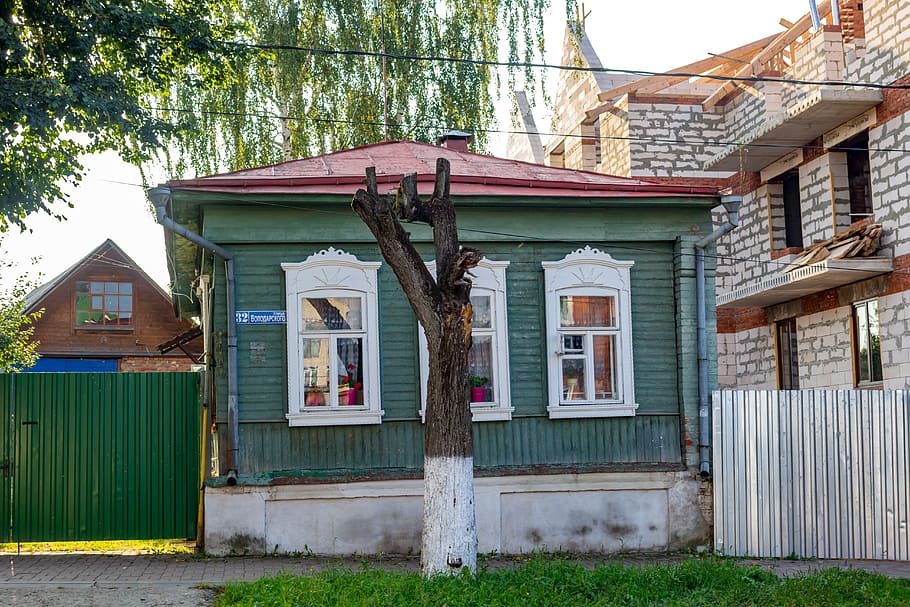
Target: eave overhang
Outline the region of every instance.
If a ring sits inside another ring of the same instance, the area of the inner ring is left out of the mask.
[[[725,150],[706,162],[703,169],[714,171],[734,171],[755,172],[763,168],[882,102],[882,92],[875,89],[836,89],[822,86],[800,102],[781,112],[771,115],[739,144],[728,145]]]
[[[893,271],[893,262],[891,258],[871,257],[861,258],[828,259],[787,272],[782,272],[739,289],[719,295],[717,301],[717,308],[732,308],[765,307],[799,298],[811,294],[863,280]]]

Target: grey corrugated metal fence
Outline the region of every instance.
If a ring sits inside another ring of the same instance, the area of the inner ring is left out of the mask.
[[[191,538],[195,536],[199,490],[200,417],[199,376],[193,373],[32,373],[0,376],[0,462],[8,463],[0,473],[0,542],[167,538]]]
[[[902,391],[842,391],[803,390],[799,391],[719,391],[713,395],[715,548],[723,553],[741,556],[843,558],[891,560],[910,560],[910,530],[908,526],[908,504],[910,500],[910,393]]]

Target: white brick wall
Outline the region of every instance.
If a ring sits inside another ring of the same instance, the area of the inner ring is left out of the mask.
[[[865,0],[863,4],[866,42],[866,54],[858,60],[859,65],[855,72],[855,78],[860,81],[891,82],[910,72],[910,27],[906,27],[910,19],[910,0]]]
[[[707,173],[700,170],[708,160],[723,150],[725,146],[704,144],[705,141],[718,141],[724,138],[722,112],[716,108],[705,112],[700,104],[638,103],[632,101],[627,112],[631,151],[631,175],[638,177],[658,176],[663,177],[728,177],[730,172],[717,172]]]
[[[776,365],[772,324],[735,333],[737,334],[718,335],[718,347],[721,360],[718,377],[719,386],[747,390],[772,390],[777,388]]]
[[[852,359],[851,326],[852,310],[851,306],[842,306],[835,309],[800,317],[796,319],[800,389],[851,389],[854,385]]]
[[[910,154],[903,152],[873,151],[877,149],[887,149],[906,150],[910,149],[910,113],[906,113],[870,130],[869,135],[870,158],[874,218],[883,225],[882,246],[885,252],[897,256],[910,254]]]
[[[831,159],[828,153],[799,167],[800,195],[800,204],[802,217],[803,235],[803,246],[810,246],[814,241],[830,239],[834,234],[833,205],[831,183],[830,163]]]
[[[881,330],[881,339],[883,374],[883,389],[897,389],[906,390],[910,389],[910,291],[879,297],[879,318]]]

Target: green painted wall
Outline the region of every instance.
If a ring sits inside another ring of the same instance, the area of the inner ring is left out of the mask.
[[[462,240],[484,251],[490,259],[511,261],[507,274],[510,362],[513,421],[475,423],[475,460],[478,468],[523,467],[552,465],[679,464],[690,457],[680,426],[695,410],[694,377],[688,378],[695,350],[694,313],[694,276],[690,257],[694,231],[707,230],[708,210],[704,205],[648,208],[632,208],[458,208]],[[379,271],[380,351],[383,423],[376,426],[292,428],[287,425],[286,340],[285,325],[239,325],[238,330],[238,372],[241,431],[240,473],[352,470],[363,471],[414,470],[421,466],[423,432],[418,414],[419,390],[417,324],[391,270],[385,264]],[[631,259],[634,373],[638,414],[631,418],[550,420],[546,416],[546,367],[544,341],[543,271],[539,262],[558,260],[583,245],[599,248],[622,260]],[[300,209],[211,206],[203,211],[204,236],[235,253],[237,310],[285,309],[284,262],[296,262],[332,245],[365,260],[383,261],[367,230],[349,210],[335,206]],[[215,360],[224,363],[224,280],[220,263],[215,266]],[[414,224],[409,230],[428,260],[432,258],[429,229]],[[226,420],[224,367],[216,371],[219,420]]]

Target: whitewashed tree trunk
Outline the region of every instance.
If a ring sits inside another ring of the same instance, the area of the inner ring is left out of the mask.
[[[477,543],[473,479],[473,457],[426,457],[424,461],[424,522],[421,555],[421,567],[425,575],[456,572],[466,567],[472,572],[476,570]]]
[[[453,204],[449,196],[449,164],[445,159],[438,159],[434,196],[426,203],[417,197],[416,174],[409,174],[402,179],[396,204],[377,192],[375,169],[367,169],[367,189],[356,192],[352,207],[374,234],[384,257],[394,272],[426,335],[429,354],[429,372],[427,384],[424,451],[424,521],[421,558],[423,574],[456,573],[466,567],[472,572],[476,571],[477,537],[475,519],[473,480],[473,452],[470,405],[468,395],[468,352],[471,346],[470,269],[477,266],[483,253],[459,244]],[[398,220],[399,215],[410,221],[423,221],[433,226],[437,275],[434,280]]]

